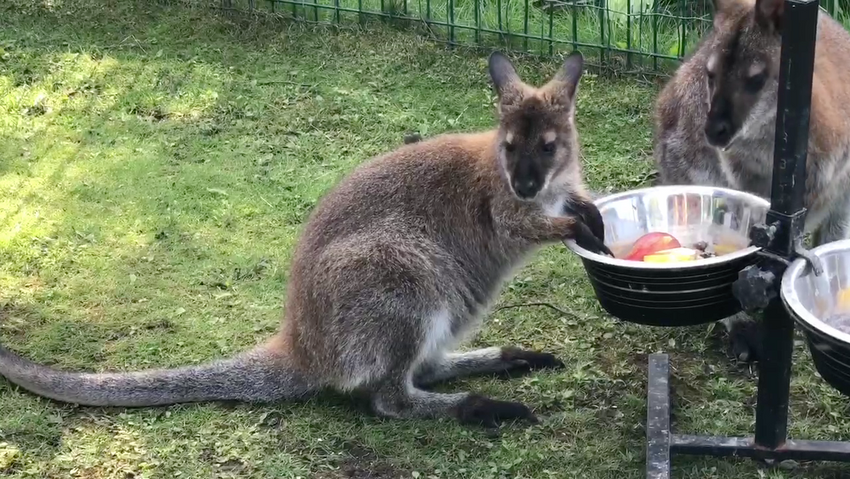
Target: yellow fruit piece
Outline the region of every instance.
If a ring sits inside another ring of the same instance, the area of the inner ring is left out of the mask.
[[[850,310],[850,287],[842,289],[837,295],[836,298],[836,308],[840,310]]]
[[[692,261],[697,259],[698,252],[695,250],[687,248],[677,248],[673,249],[661,251],[654,254],[644,256],[644,262],[659,263],[681,262],[686,261]]]
[[[734,252],[740,249],[737,245],[731,244],[715,244],[714,247],[714,251],[717,256],[721,256],[730,253]]]
[[[693,261],[696,259],[689,255],[665,254],[657,254],[655,255],[648,255],[644,257],[644,262],[655,263],[671,263],[689,261]]]

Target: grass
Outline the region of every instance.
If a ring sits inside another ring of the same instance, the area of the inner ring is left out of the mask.
[[[415,129],[426,135],[491,127],[494,110],[482,53],[442,47],[419,36],[371,25],[365,33],[219,16],[205,10],[129,1],[104,4],[82,0],[48,3],[14,0],[0,8],[0,342],[35,360],[70,370],[122,370],[199,362],[232,354],[270,336],[279,324],[290,256],[304,219],[323,193],[356,164],[401,144],[404,132]],[[513,344],[556,352],[568,367],[508,381],[481,377],[444,386],[529,403],[543,419],[539,426],[506,425],[497,436],[444,421],[390,421],[378,419],[343,397],[320,397],[305,403],[261,406],[204,404],[133,410],[73,407],[41,399],[0,380],[0,473],[6,477],[105,478],[218,477],[341,478],[643,478],[646,354],[662,350],[671,354],[678,432],[748,435],[753,426],[754,378],[729,362],[714,334],[703,327],[664,330],[620,323],[601,312],[579,262],[560,245],[544,249],[507,287],[496,306],[547,301],[569,314],[538,306],[495,311],[472,346]],[[650,174],[650,112],[657,85],[586,75],[580,88],[578,118],[587,181],[599,191],[642,186]],[[846,400],[815,375],[807,352],[798,344],[792,388],[792,437],[845,440],[850,434]],[[850,473],[846,466],[815,463],[765,470],[752,461],[677,457],[676,478],[840,478]],[[558,62],[527,59],[517,62],[522,75],[537,83],[552,74]]]

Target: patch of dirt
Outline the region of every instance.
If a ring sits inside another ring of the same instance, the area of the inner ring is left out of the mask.
[[[27,307],[12,303],[0,303],[0,331],[12,338],[14,342],[24,342],[26,335],[26,330],[34,324],[40,322],[40,318],[37,318],[37,313]]]
[[[393,479],[410,477],[410,472],[399,468],[387,461],[378,457],[374,452],[356,443],[347,443],[343,445],[348,455],[339,465],[338,470],[323,472],[315,476],[318,479]]]
[[[593,409],[606,408],[619,403],[624,394],[624,387],[622,381],[596,381],[583,384],[576,393],[574,404],[575,409]]]
[[[648,361],[649,355],[645,353],[629,353],[629,362],[636,368],[637,368],[641,376],[640,377],[648,377]]]

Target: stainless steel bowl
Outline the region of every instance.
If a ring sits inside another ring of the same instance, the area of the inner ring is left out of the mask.
[[[804,332],[816,368],[824,379],[844,394],[850,395],[850,334],[840,330],[828,323],[827,319],[833,312],[837,295],[842,289],[850,287],[850,240],[841,240],[816,247],[810,252],[821,259],[824,270],[822,275],[816,276],[804,259],[800,258],[790,264],[783,276],[781,286],[781,296],[787,310]]]
[[[755,195],[731,189],[699,186],[659,186],[615,194],[595,201],[605,224],[606,244],[617,257],[625,256],[637,239],[649,232],[664,232],[674,235],[685,247],[700,241],[728,246],[733,252],[712,258],[673,264],[639,262],[612,258],[589,252],[570,240],[565,242],[568,248],[580,256],[602,307],[612,315],[625,321],[662,326],[679,326],[705,323],[722,319],[740,311],[741,307],[732,294],[732,285],[741,269],[757,261],[757,248],[750,245],[748,234],[751,226],[764,221],[769,207],[768,201]]]

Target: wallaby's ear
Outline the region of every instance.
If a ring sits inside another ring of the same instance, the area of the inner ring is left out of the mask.
[[[504,93],[520,82],[519,78],[514,67],[508,58],[500,52],[494,51],[489,58],[489,72],[492,81],[500,98],[504,97]]]
[[[782,22],[784,15],[784,0],[756,0],[755,11],[755,16],[757,23],[771,33],[779,33],[781,30]]]
[[[559,94],[564,96],[570,103],[574,100],[577,90],[578,84],[582,76],[584,64],[582,55],[579,51],[575,51],[566,57],[562,66],[556,75],[555,80],[558,84]]]

